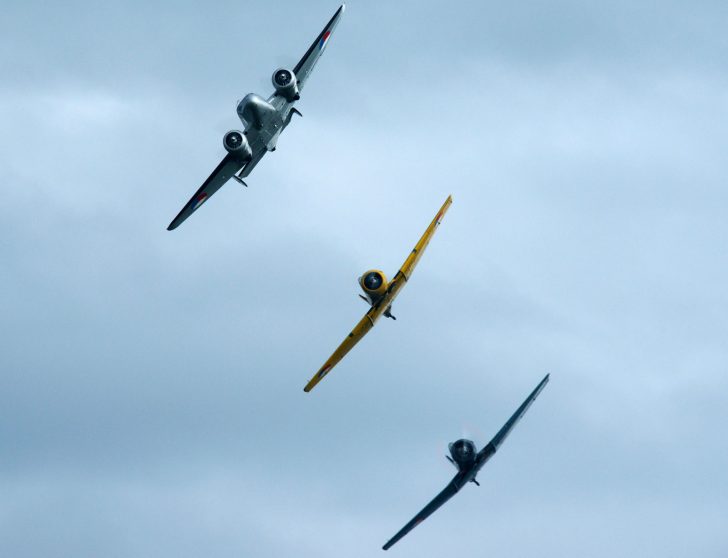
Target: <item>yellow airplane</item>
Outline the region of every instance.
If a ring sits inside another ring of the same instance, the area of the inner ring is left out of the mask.
[[[441,208],[416,245],[390,283],[381,270],[370,270],[364,273],[359,279],[359,283],[366,296],[358,295],[371,305],[370,309],[322,367],[311,379],[304,389],[305,393],[311,391],[333,368],[372,328],[381,315],[396,319],[391,313],[391,305],[399,292],[409,279],[423,253],[452,202],[452,197],[448,196]]]

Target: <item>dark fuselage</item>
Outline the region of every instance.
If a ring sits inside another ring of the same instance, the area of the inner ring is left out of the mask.
[[[479,460],[477,449],[473,441],[461,439],[450,444],[449,449],[451,456],[451,461],[458,467],[458,473],[453,480],[459,490],[462,486],[475,479],[484,462]]]

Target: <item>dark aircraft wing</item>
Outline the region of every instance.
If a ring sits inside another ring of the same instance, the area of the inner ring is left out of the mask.
[[[199,189],[195,193],[170,224],[167,229],[171,231],[176,228],[193,213],[235,174],[245,165],[245,162],[238,159],[228,153]]]
[[[433,513],[457,493],[460,489],[462,485],[458,482],[461,478],[459,473],[447,486],[408,523],[383,546],[383,550],[387,550]]]
[[[476,459],[478,468],[482,467],[496,452],[518,422],[549,381],[549,374],[547,374],[510,418],[487,445],[479,452]]]
[[[345,4],[342,4],[295,67],[293,71],[297,79],[299,93],[303,88],[306,81],[313,68],[321,55],[345,8]]]
[[[549,378],[548,373],[495,436],[477,455],[474,467],[480,469],[490,457],[495,454],[498,449],[515,425],[521,418],[548,382]],[[388,549],[407,534],[458,492],[467,479],[463,478],[462,474],[458,473],[443,491],[439,494],[416,516],[383,546],[384,551]]]

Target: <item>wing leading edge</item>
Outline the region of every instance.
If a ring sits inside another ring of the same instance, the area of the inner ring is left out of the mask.
[[[457,483],[458,475],[429,503],[411,520],[399,531],[383,546],[383,550],[387,550],[396,543],[427,518],[457,493],[460,489],[461,485]]]
[[[228,153],[203,184],[195,193],[166,229],[170,231],[175,229],[191,215],[245,165],[246,163]]]
[[[307,79],[324,50],[334,30],[338,24],[340,18],[345,9],[345,5],[342,4],[315,40],[295,67],[293,71],[296,77],[299,91],[302,90]]]
[[[550,379],[550,374],[547,374],[510,418],[487,445],[479,452],[477,458],[478,468],[482,467],[496,452],[500,447],[512,430],[544,388]]]
[[[309,393],[373,327],[376,322],[392,303],[403,286],[409,278],[416,265],[452,202],[453,197],[449,196],[393,279],[386,293],[365,315],[327,361],[311,379],[303,390]]]
[[[408,281],[434,234],[452,203],[452,196],[450,195],[445,201],[440,209],[397,273],[392,280],[385,295],[386,303],[385,308],[392,302],[406,282]]]
[[[340,362],[349,351],[372,329],[376,319],[371,316],[374,309],[373,307],[358,323],[326,362],[312,378],[304,388],[304,392],[310,392],[316,384],[322,380],[338,362]]]

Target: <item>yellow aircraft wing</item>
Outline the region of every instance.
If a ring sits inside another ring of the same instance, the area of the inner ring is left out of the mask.
[[[448,196],[443,205],[389,285],[385,294],[367,313],[359,322],[326,362],[311,379],[303,390],[309,393],[343,358],[373,327],[376,322],[389,307],[401,289],[408,280],[437,228],[452,202],[452,197]]]
[[[359,322],[326,362],[317,373],[313,376],[304,389],[305,393],[311,391],[315,385],[325,377],[328,373],[364,336],[373,326],[378,316],[374,317],[370,316],[374,308],[372,308]]]
[[[386,293],[380,302],[386,309],[392,302],[406,282],[408,281],[415,268],[441,221],[452,203],[452,195],[448,197],[431,223],[390,283]]]

